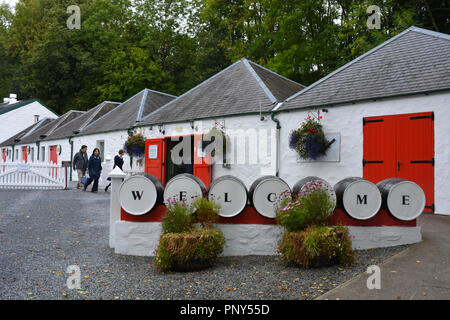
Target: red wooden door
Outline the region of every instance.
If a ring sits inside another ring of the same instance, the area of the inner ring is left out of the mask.
[[[57,146],[50,146],[50,155],[49,159],[51,164],[57,164],[58,161]],[[51,176],[57,178],[57,171],[54,167],[51,171]]]
[[[165,185],[164,176],[164,169],[163,171],[164,165],[164,139],[147,139],[145,145],[145,172],[151,174],[157,178]]]
[[[403,178],[415,182],[424,190],[426,197],[426,205],[425,212],[434,212],[434,121],[433,112],[364,118],[364,125],[363,174],[364,178],[376,183],[387,178],[394,177]]]
[[[194,162],[193,175],[201,179],[205,185],[208,190],[211,182],[212,174],[211,157],[207,155],[203,154],[202,139],[202,135],[194,135]]]
[[[27,163],[28,159],[28,155],[27,150],[29,149],[25,146],[23,146],[22,149],[22,161],[23,159],[24,163]]]
[[[3,163],[6,163],[7,155],[6,156],[7,149],[3,148],[2,151],[2,159]],[[3,171],[5,171],[6,167],[4,165],[3,167]]]
[[[425,212],[434,212],[434,127],[433,114],[429,112],[427,113],[422,113],[403,115],[398,117],[397,138],[397,177],[406,179],[415,182],[422,188],[425,193],[426,199],[426,205]]]

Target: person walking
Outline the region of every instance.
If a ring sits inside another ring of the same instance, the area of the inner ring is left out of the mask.
[[[98,185],[102,169],[102,168],[101,164],[102,160],[100,156],[100,150],[97,148],[95,148],[92,154],[89,159],[87,167],[89,174],[89,179],[87,183],[84,187],[84,192],[90,184],[90,183],[94,182],[92,187],[91,192],[96,193],[98,190]]]
[[[123,157],[125,153],[126,152],[122,149],[121,148],[118,152],[118,156],[117,154],[114,159],[114,163],[113,170],[116,166],[119,167],[123,172],[123,166],[124,162]],[[105,190],[106,193],[108,189],[111,185],[111,183],[110,182],[106,187]],[[108,178],[108,181],[112,180],[110,179],[112,178]]]
[[[81,181],[86,172],[88,161],[87,150],[87,146],[83,145],[80,150],[80,151],[76,153],[73,159],[73,169],[77,171],[78,177],[77,189],[78,189],[82,186]]]

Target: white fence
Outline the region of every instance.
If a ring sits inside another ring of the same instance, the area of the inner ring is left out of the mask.
[[[65,189],[66,183],[65,168],[63,168],[59,165],[55,164],[45,164],[23,163],[2,163],[0,166],[0,188],[17,189]]]

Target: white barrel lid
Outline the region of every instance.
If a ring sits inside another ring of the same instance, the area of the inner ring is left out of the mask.
[[[145,214],[151,210],[156,203],[157,199],[157,190],[153,182],[144,176],[140,176],[136,175],[130,177],[123,182],[120,188],[119,193],[120,204],[123,209],[128,213],[134,215],[141,215]]]
[[[213,201],[221,205],[221,207],[219,215],[223,217],[233,217],[237,215],[243,211],[247,204],[248,197],[247,194],[247,190],[245,186],[241,181],[234,177],[227,177],[223,176],[213,182],[210,187],[208,194],[208,199]]]
[[[377,186],[371,182],[363,179],[361,179],[352,182],[347,186],[343,194],[343,205],[346,212],[353,218],[360,220],[366,220],[372,218],[379,212],[382,202],[381,194]]]
[[[415,183],[411,181],[401,181],[392,186],[387,198],[387,205],[390,213],[395,217],[400,220],[406,221],[410,221],[418,218],[423,211],[425,207],[426,199],[425,194],[421,187]]]
[[[258,213],[265,217],[270,218],[275,218],[277,207],[276,209],[277,202],[283,192],[290,191],[289,185],[281,179],[277,177],[267,177],[260,181],[255,187],[252,194],[252,202],[254,207]]]
[[[197,180],[185,174],[181,174],[172,178],[166,185],[164,192],[164,203],[167,204],[170,200],[183,201],[188,205],[192,204],[196,197],[203,196],[203,191],[200,185]]]

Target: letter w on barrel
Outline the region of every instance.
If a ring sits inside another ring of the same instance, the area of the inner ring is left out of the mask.
[[[140,191],[132,191],[132,193],[134,200],[141,200],[142,196],[144,191],[138,192]]]

